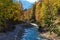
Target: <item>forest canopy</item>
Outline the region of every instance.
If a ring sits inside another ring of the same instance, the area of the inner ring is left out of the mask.
[[[35,3],[31,8],[24,10],[23,9],[21,2],[20,3],[16,2],[13,2],[13,0],[7,0],[3,1],[5,0],[0,0],[0,30],[2,30],[8,27],[10,23],[11,24],[15,25],[13,24],[17,21],[15,20],[20,21],[24,21],[28,22],[32,23],[30,22],[36,23],[43,28],[48,27],[50,32],[54,32],[60,35],[60,0],[56,1],[58,0],[44,0],[41,2],[42,1],[35,2]]]
[[[4,27],[5,30],[6,26],[7,28],[10,22],[11,22],[10,26],[12,23],[13,22],[19,19],[22,11],[22,4],[17,2],[13,2],[13,0],[7,0],[3,1],[5,0],[0,0],[0,29],[1,31]]]

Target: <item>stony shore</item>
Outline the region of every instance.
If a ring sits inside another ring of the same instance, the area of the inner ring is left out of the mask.
[[[42,37],[47,39],[48,40],[60,40],[60,36],[59,36],[56,34],[52,32],[50,35],[50,32],[45,32],[47,33],[40,33],[40,34]]]

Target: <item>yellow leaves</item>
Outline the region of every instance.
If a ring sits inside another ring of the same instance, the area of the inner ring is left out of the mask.
[[[9,14],[5,16],[9,17],[7,18],[9,19],[13,18],[13,15],[11,14]]]
[[[58,4],[57,4],[59,8],[60,6],[60,0],[58,0]]]
[[[15,22],[17,19],[17,17],[15,17],[14,20]]]
[[[49,0],[50,4],[53,6],[60,6],[60,0]]]
[[[41,3],[39,1],[36,5],[36,8],[39,8]]]
[[[3,6],[4,5],[1,1],[0,4],[0,6]]]

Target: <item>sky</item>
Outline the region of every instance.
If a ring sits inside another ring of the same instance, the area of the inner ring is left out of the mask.
[[[27,1],[31,3],[37,2],[37,0],[24,0]]]
[[[26,9],[27,9],[33,6],[34,2],[38,2],[38,0],[14,0],[19,2],[20,1],[21,1],[23,5],[23,8]]]

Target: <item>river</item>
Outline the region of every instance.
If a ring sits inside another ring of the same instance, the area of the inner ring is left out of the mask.
[[[47,40],[45,39],[40,36],[39,37],[38,29],[37,31],[36,27],[34,27],[26,28],[24,27],[20,24],[15,26],[17,27],[11,32],[4,33],[0,33],[0,40]],[[28,25],[27,23],[26,27]],[[23,23],[23,25],[24,25],[24,24]]]

